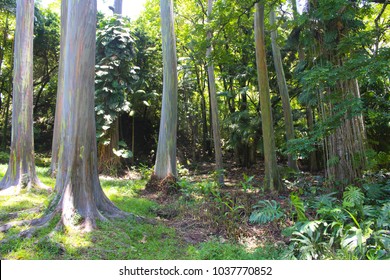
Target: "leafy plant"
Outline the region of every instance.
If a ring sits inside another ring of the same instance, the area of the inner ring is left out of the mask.
[[[249,176],[245,174],[243,174],[243,177],[244,181],[241,181],[240,184],[245,193],[247,193],[249,191],[253,190],[253,187],[252,182],[254,178],[254,176]]]
[[[291,196],[290,197],[291,203],[295,210],[296,216],[297,214],[298,221],[306,221],[307,219],[306,215],[305,214],[305,209],[303,201],[299,198],[300,197],[293,193],[289,195]]]
[[[253,211],[249,219],[250,223],[265,224],[277,220],[283,217],[285,214],[279,203],[274,200],[260,200],[257,205],[254,206],[255,211]]]
[[[363,203],[364,199],[364,195],[362,191],[358,188],[353,186],[348,186],[343,194],[343,206],[346,208],[361,207]]]

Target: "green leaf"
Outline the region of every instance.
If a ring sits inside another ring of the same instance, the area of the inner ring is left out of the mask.
[[[291,202],[295,209],[295,211],[297,215],[298,221],[306,221],[308,220],[305,214],[305,210],[304,205],[302,201],[298,196],[293,193],[291,195],[290,193],[290,198]]]
[[[265,224],[271,222],[280,218],[284,216],[284,212],[279,203],[274,200],[271,201],[267,200],[261,200],[254,207],[256,210],[251,215],[249,219],[251,223]]]

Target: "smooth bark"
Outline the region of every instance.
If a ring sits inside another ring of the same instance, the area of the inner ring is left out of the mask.
[[[162,105],[160,125],[158,144],[154,174],[159,179],[163,179],[172,176],[177,177],[176,156],[177,128],[177,94],[178,88],[177,65],[176,42],[174,29],[173,0],[160,0],[161,24],[163,59],[163,90]]]
[[[281,97],[285,124],[286,136],[287,141],[293,140],[295,137],[293,121],[292,113],[289,94],[287,84],[283,67],[281,54],[279,46],[277,42],[277,33],[276,18],[275,13],[273,8],[271,8],[270,15],[270,23],[272,27],[271,34],[271,40],[273,56],[274,62],[277,78],[279,93]],[[298,172],[298,168],[296,160],[294,160],[292,155],[288,153],[288,167]]]
[[[18,0],[16,11],[16,24],[14,48],[14,63],[12,121],[11,141],[10,156],[8,168],[4,177],[0,183],[0,190],[4,190],[1,194],[11,194],[18,193],[20,189],[26,187],[28,188],[42,186],[37,177],[35,169],[33,131],[33,35],[34,13],[34,0]]]
[[[60,56],[58,76],[56,105],[54,127],[52,145],[52,156],[50,170],[51,177],[55,177],[57,170],[59,148],[60,146],[60,136],[62,133],[61,129],[64,127],[61,125],[62,107],[63,103],[64,87],[64,75],[65,53],[66,31],[67,21],[68,1],[63,0],[61,3],[61,27],[60,50]]]
[[[208,63],[208,67],[207,68],[208,72],[210,101],[210,105],[212,124],[213,137],[214,143],[214,147],[216,166],[216,171],[218,174],[218,184],[224,184],[223,167],[221,141],[219,123],[218,110],[216,87],[214,67],[212,60],[212,42],[211,44],[212,36],[212,31],[208,31],[207,35],[207,39],[210,45],[208,46],[206,55]],[[211,20],[212,8],[213,4],[213,0],[208,0],[208,22],[212,21]]]
[[[76,227],[89,231],[96,226],[96,220],[110,217],[123,216],[122,212],[112,204],[103,192],[99,181],[97,167],[97,157],[96,130],[94,104],[95,57],[96,17],[96,0],[86,0],[82,1],[72,0],[66,0],[66,12],[67,17],[65,29],[66,33],[64,45],[63,74],[63,99],[60,105],[62,114],[60,119],[61,127],[60,144],[58,158],[58,169],[56,183],[59,199],[54,212],[61,212],[61,221],[64,225]]]
[[[115,0],[114,5],[114,13],[120,15],[122,15],[122,0]]]
[[[276,157],[274,133],[270,97],[269,83],[266,59],[266,54],[264,32],[264,1],[255,4],[256,11],[255,12],[255,19],[254,23],[255,35],[256,57],[258,78],[260,96],[260,100],[262,123],[263,140],[264,148],[264,160],[265,170],[264,189],[278,191],[282,189],[282,184],[279,175]]]

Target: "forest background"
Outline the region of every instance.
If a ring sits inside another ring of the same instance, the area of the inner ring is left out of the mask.
[[[239,258],[328,259],[389,259],[390,185],[390,94],[389,9],[387,0],[369,1],[334,0],[318,1],[264,1],[202,0],[146,1],[144,10],[136,21],[122,15],[122,0],[107,4],[114,15],[97,13],[94,28],[78,31],[92,38],[97,52],[82,54],[95,69],[92,85],[85,75],[85,93],[94,89],[94,115],[69,109],[70,115],[59,113],[67,101],[60,96],[77,97],[67,93],[83,87],[82,81],[73,88],[61,71],[72,72],[73,58],[61,53],[62,44],[84,43],[68,38],[79,38],[60,10],[80,20],[71,8],[75,1],[55,1],[43,9],[41,1],[35,1],[33,22],[31,102],[19,112],[31,111],[31,139],[10,132],[25,119],[13,117],[23,97],[17,96],[15,74],[22,64],[16,55],[17,1],[1,0],[0,5],[0,134],[1,188],[4,195],[0,197],[1,258],[103,258],[164,259],[168,258],[233,259]],[[76,147],[78,142],[96,143],[96,158],[90,164],[92,171],[71,177],[81,169],[64,164],[67,160],[61,151],[61,135],[68,135],[57,127],[73,114],[76,121],[87,126],[73,126],[85,139],[74,138],[68,144],[82,154],[87,146],[94,153],[94,144],[85,144],[81,150]],[[92,188],[84,191],[94,197],[93,201],[78,204],[79,183],[71,191],[72,209],[65,208],[67,177],[76,181],[83,177]],[[19,143],[35,143],[25,158],[17,156]],[[55,190],[48,196],[44,184]],[[32,163],[26,172],[25,161]],[[96,133],[86,128],[95,127],[96,118]],[[121,219],[106,220],[102,216]]]

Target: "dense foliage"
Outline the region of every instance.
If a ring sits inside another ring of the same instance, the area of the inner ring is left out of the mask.
[[[262,187],[264,168],[263,116],[261,111],[256,64],[253,21],[256,0],[214,0],[212,16],[207,15],[207,0],[175,0],[174,5],[176,42],[178,62],[178,109],[177,160],[179,164],[179,179],[165,192],[175,198],[174,207],[208,209],[203,218],[222,227],[221,234],[236,241],[243,235],[242,222],[253,226],[270,227],[276,232],[282,231],[285,244],[283,258],[300,259],[390,259],[390,254],[390,82],[390,11],[388,1],[339,0],[307,1],[303,12],[298,12],[295,1],[265,1],[265,44],[275,141],[280,177],[287,189],[279,194],[267,193]],[[138,20],[116,15],[99,14],[96,26],[95,107],[100,171],[110,175],[123,174],[131,169],[151,167],[155,162],[161,113],[163,78],[161,24],[158,0],[148,0]],[[50,154],[54,123],[60,52],[60,29],[59,1],[45,9],[36,0],[34,26],[34,126],[35,148],[39,154]],[[0,0],[0,162],[7,163],[11,136],[13,52],[15,25],[15,0]],[[221,139],[225,173],[256,168],[256,174],[221,184],[212,179],[191,179],[186,171],[200,172],[203,163],[213,161],[213,127],[207,67],[213,62],[215,72]],[[293,119],[295,139],[287,141],[285,116],[271,41],[271,31],[276,31]],[[212,258],[215,244],[211,242],[198,254]],[[286,167],[288,155],[298,162],[299,172]],[[277,21],[272,25],[268,17],[274,9]],[[305,181],[308,175],[306,171],[317,178],[315,183]],[[205,55],[210,45],[214,48],[211,58]],[[169,217],[176,209],[164,209]]]

